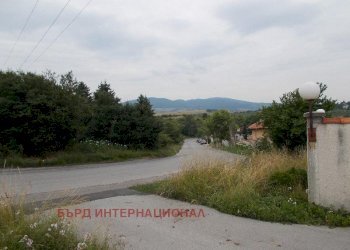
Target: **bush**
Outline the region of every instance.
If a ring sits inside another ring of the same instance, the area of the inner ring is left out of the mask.
[[[308,109],[307,103],[300,96],[297,90],[285,94],[280,98],[280,102],[273,101],[271,105],[262,109],[262,119],[264,120],[264,124],[268,129],[269,136],[277,148],[282,148],[286,147],[290,150],[294,150],[301,146],[306,145],[306,119],[302,116]],[[335,101],[323,94],[327,88],[327,85],[319,83],[320,89],[320,97],[314,102],[314,109],[322,108],[328,111],[335,107]]]
[[[159,135],[158,141],[158,145],[159,147],[163,147],[173,143],[173,141],[168,134],[166,134],[163,132],[162,131]]]
[[[267,137],[262,137],[264,138],[259,139],[256,143],[254,147],[254,148],[256,151],[267,152],[271,151],[273,148],[272,144]]]
[[[307,172],[305,169],[301,169],[291,168],[286,171],[282,172],[278,171],[272,174],[269,178],[268,183],[270,186],[277,187],[281,186],[286,187],[292,187],[290,188],[296,187],[300,185],[302,188],[307,189]]]

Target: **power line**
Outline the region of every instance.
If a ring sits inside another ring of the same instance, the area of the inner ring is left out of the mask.
[[[59,18],[65,9],[68,5],[71,0],[68,0],[66,3],[57,15],[53,21],[45,32],[40,39],[36,44],[28,55],[22,63],[19,68],[21,69],[24,64],[25,64],[32,54],[37,48],[45,37],[49,31],[53,26]]]
[[[42,52],[32,63],[34,63],[42,57],[45,53],[59,38],[78,18],[88,6],[92,1],[93,0],[89,0],[85,5],[77,14],[65,27],[55,38]]]
[[[27,18],[24,25],[23,26],[20,32],[11,49],[4,63],[4,65],[5,67],[8,62],[14,50],[14,49],[22,35],[25,29],[28,24],[31,17],[38,4],[39,0],[36,0],[36,1]]]

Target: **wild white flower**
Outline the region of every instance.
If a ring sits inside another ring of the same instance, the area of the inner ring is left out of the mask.
[[[84,242],[86,242],[90,241],[92,237],[91,233],[86,233],[84,236]]]
[[[295,200],[293,203],[293,205],[296,205],[297,204]]]
[[[58,228],[58,224],[56,223],[52,224],[51,223],[51,227],[57,229]]]
[[[46,233],[45,235],[46,237],[50,237],[52,236],[48,233]]]
[[[335,211],[329,210],[328,213],[333,213]]]
[[[49,233],[51,230],[51,228],[48,228]]]
[[[27,243],[26,241],[26,245],[29,247],[32,247],[33,241],[32,239],[28,238]]]
[[[38,211],[40,209],[37,207],[33,209],[35,210],[33,211]]]
[[[291,191],[292,189],[292,187],[288,187],[288,190]]]
[[[77,250],[82,250],[87,248],[87,244],[84,242],[80,243],[78,243],[77,248]]]
[[[38,223],[36,222],[32,224],[30,224],[30,228],[33,229],[37,227],[38,225]]]
[[[5,250],[8,250],[8,247],[6,246],[3,248],[1,249]]]
[[[24,235],[23,238],[18,242],[22,242],[26,244],[28,248],[29,247],[32,247],[33,242],[34,241],[27,236],[29,235]]]
[[[64,236],[65,234],[65,230],[60,230],[59,233],[60,235]]]
[[[70,223],[65,217],[62,221],[61,219],[61,223],[62,227],[68,227],[72,225]]]
[[[18,242],[24,242],[28,240],[28,235],[24,235],[20,241]]]

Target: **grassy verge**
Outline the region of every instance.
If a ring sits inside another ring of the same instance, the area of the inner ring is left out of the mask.
[[[240,144],[236,144],[236,145],[223,146],[217,147],[218,149],[226,151],[232,153],[242,155],[251,155],[253,153],[254,149],[252,146]]]
[[[94,250],[116,248],[116,246],[109,247],[108,238],[101,240],[87,232],[84,236],[79,236],[74,225],[69,221],[52,216],[46,215],[41,209],[37,209],[32,215],[25,215],[24,212],[23,206],[19,205],[15,205],[15,203],[11,198],[1,197],[0,200],[0,249],[12,250],[29,249],[58,249],[62,250],[73,249],[85,249]]]
[[[350,226],[350,214],[344,211],[331,209],[308,203],[307,196],[307,184],[306,161],[305,153],[291,154],[275,151],[267,153],[254,154],[247,160],[230,166],[222,162],[192,162],[179,173],[166,180],[146,185],[136,186],[136,190],[158,194],[168,197],[211,207],[225,213],[267,221],[290,223],[335,226]]]
[[[163,157],[175,155],[181,148],[182,144],[174,144],[161,148],[153,150],[137,150],[127,149],[117,145],[112,145],[104,143],[94,142],[86,142],[75,144],[69,147],[64,151],[53,153],[43,157],[26,157],[18,155],[12,155],[7,157],[5,163],[5,159],[1,159],[2,164],[4,164],[8,167],[29,167],[48,166],[63,165],[78,164],[104,162],[117,162],[131,159]]]

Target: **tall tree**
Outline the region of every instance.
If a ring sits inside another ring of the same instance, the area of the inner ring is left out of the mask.
[[[112,140],[113,142],[122,144],[132,148],[151,149],[156,147],[160,131],[160,124],[159,120],[155,116],[152,107],[149,101],[145,96],[141,95],[137,100],[137,103],[133,104],[128,103],[122,106],[120,115],[114,121],[112,128]]]
[[[46,152],[54,151],[62,149],[76,136],[76,129],[75,122],[77,115],[76,110],[72,102],[72,95],[61,88],[52,81],[43,76],[30,73],[0,72],[0,142],[3,148],[13,151],[22,152],[27,155],[40,155]]]
[[[264,107],[262,111],[262,117],[264,121],[264,125],[268,128],[269,136],[276,146],[280,148],[285,147],[292,150],[298,147],[306,144],[306,119],[302,116],[308,109],[308,105],[300,96],[297,90],[285,94],[280,98],[280,102],[273,101],[272,105],[268,107]],[[327,111],[333,109],[335,105],[335,101],[324,95],[328,86],[322,83],[318,83],[320,87],[320,97],[315,102],[313,108],[317,109],[321,108]]]
[[[156,147],[157,143],[158,136],[160,132],[160,122],[155,118],[151,103],[146,96],[140,95],[137,100],[137,103],[135,104],[136,112],[137,124],[136,128],[133,132],[134,146],[142,148],[146,148],[150,149]]]
[[[92,105],[93,113],[89,128],[89,135],[93,138],[99,140],[111,140],[112,134],[112,126],[114,123],[114,121],[120,113],[121,104],[119,103],[120,99],[116,95],[107,82],[104,82],[99,85],[97,90],[94,93]]]
[[[232,124],[233,120],[232,121],[232,116],[228,111],[224,110],[220,110],[215,112],[211,115],[207,121],[207,125],[208,129],[216,142],[222,142],[222,140],[226,140],[230,141],[231,137]]]
[[[198,130],[199,124],[198,119],[197,121],[193,115],[188,115],[184,116],[184,117],[182,133],[187,136],[192,137],[194,137],[198,135]]]

